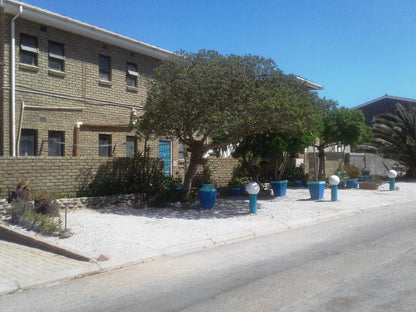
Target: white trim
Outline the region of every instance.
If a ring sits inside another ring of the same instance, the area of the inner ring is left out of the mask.
[[[12,0],[3,0],[0,6],[4,7],[5,13],[15,15],[19,12],[19,6],[24,7],[24,11],[22,18],[42,24],[60,29],[82,36],[96,40],[132,51],[157,58],[162,60],[174,55],[176,55],[172,52],[119,34],[118,34],[77,20],[21,2]]]
[[[302,77],[298,76],[296,76],[297,79],[303,82],[312,90],[322,90],[325,88],[321,85],[317,84]]]

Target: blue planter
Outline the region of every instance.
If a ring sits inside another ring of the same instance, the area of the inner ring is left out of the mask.
[[[273,190],[274,196],[285,196],[286,194],[287,184],[287,180],[283,180],[285,181],[271,181],[271,186]]]
[[[300,180],[296,180],[293,182],[293,186],[296,187],[303,187],[303,182]]]
[[[199,191],[199,198],[202,209],[211,209],[214,207],[216,200],[217,194],[217,190],[210,184],[203,184]]]
[[[338,188],[341,189],[342,189],[346,187],[346,181],[348,180],[343,179],[339,181],[341,182],[338,184]]]
[[[244,195],[246,191],[246,185],[244,185],[240,187],[240,195]]]
[[[232,188],[232,195],[235,196],[240,196],[241,194],[241,188],[239,187],[237,188]]]
[[[348,179],[347,182],[347,188],[357,188],[358,186],[358,179]]]
[[[311,199],[316,200],[322,199],[323,197],[325,186],[325,181],[309,181],[308,184],[309,191],[310,193]]]

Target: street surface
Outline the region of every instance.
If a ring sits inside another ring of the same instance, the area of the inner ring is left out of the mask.
[[[416,242],[416,208],[413,203],[399,206],[387,207],[364,212],[358,215],[249,240],[221,246],[190,254],[135,265],[112,271],[0,298],[0,311],[297,311],[415,311],[416,303]]]

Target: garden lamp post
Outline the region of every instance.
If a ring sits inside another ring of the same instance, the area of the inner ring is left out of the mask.
[[[246,190],[249,195],[249,201],[250,209],[250,213],[257,213],[257,194],[258,194],[260,190],[260,186],[255,182],[252,182],[247,185]]]
[[[395,179],[397,176],[397,172],[394,170],[389,170],[388,174],[387,174],[390,179],[390,191],[392,191],[396,189],[395,184]]]
[[[333,175],[329,177],[328,181],[331,186],[331,201],[336,201],[338,200],[337,197],[338,184],[340,183],[340,179],[337,175]]]

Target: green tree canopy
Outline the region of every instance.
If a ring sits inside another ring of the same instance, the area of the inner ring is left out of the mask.
[[[355,110],[342,107],[337,107],[337,101],[323,99],[323,101],[327,110],[320,125],[319,142],[316,146],[318,150],[319,163],[318,178],[320,180],[325,180],[325,148],[338,144],[349,145],[353,147],[363,142],[367,142],[371,140],[371,129],[365,125],[365,118],[363,114],[360,110]]]
[[[154,80],[149,83],[148,97],[144,107],[144,114],[139,118],[138,130],[148,135],[162,136],[180,140],[191,148],[191,160],[185,176],[183,191],[185,198],[188,196],[192,180],[196,172],[197,166],[206,151],[237,142],[248,135],[270,131],[282,134],[308,130],[316,126],[316,119],[319,115],[320,105],[316,94],[293,76],[283,74],[277,67],[273,60],[257,56],[247,55],[243,56],[231,55],[224,56],[214,51],[201,50],[197,53],[182,53],[176,57],[166,60],[157,68]]]

